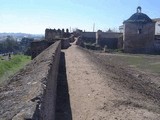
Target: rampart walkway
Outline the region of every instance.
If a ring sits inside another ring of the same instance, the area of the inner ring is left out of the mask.
[[[159,90],[152,88],[148,85],[148,89],[148,93],[146,93],[145,88],[147,84],[142,81],[143,80],[138,79],[125,71],[125,74],[123,68],[118,68],[111,64],[103,64],[99,59],[95,58],[97,56],[92,55],[88,52],[80,48],[73,44],[71,47],[63,51],[63,55],[64,59],[63,63],[65,67],[60,66],[61,74],[66,74],[59,77],[61,81],[63,77],[63,82],[59,83],[58,88],[58,92],[56,116],[57,120],[117,120],[158,120],[160,116],[159,99],[158,101],[159,97],[153,96],[151,95],[158,95]],[[119,72],[117,71],[122,70]]]
[[[71,120],[159,120],[160,116],[160,75],[142,71],[133,67],[127,66],[126,62],[121,62],[125,59],[119,59],[118,55],[104,54],[97,53],[89,51],[75,45],[72,46],[65,50],[61,50],[61,41],[58,41],[46,49],[35,58],[25,67],[16,74],[4,84],[4,86],[0,87],[0,120]],[[154,57],[150,55],[157,61],[156,65],[158,65],[160,60],[159,56]]]

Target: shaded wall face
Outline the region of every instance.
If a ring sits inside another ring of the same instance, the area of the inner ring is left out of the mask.
[[[89,38],[85,37],[82,37],[83,42],[88,43],[95,43],[96,41],[96,39],[95,38],[91,38],[87,37]]]
[[[96,33],[94,32],[84,32],[82,33],[81,34],[81,35],[83,42],[90,43],[95,43],[96,41]]]
[[[142,24],[130,23],[126,23],[125,26],[125,28],[123,36],[123,41],[124,43],[123,48],[125,52],[138,53],[144,53],[148,51],[150,51],[151,48],[154,40],[155,28],[155,23],[149,23],[141,25]]]
[[[107,45],[107,48],[110,49],[117,49],[118,47],[118,38],[101,38],[98,42],[98,43],[101,47],[105,47],[103,46]]]
[[[58,38],[66,38],[70,37],[71,34],[66,30],[66,31],[65,33],[63,29],[61,30],[50,29],[46,29],[45,32],[45,39],[49,41],[53,41]]]
[[[38,42],[32,42],[31,45],[31,53],[32,57],[31,55],[32,59],[36,57],[38,55],[44,50],[52,44],[55,42],[40,41],[36,41]]]
[[[46,31],[45,34],[45,39],[47,40],[51,40],[55,39],[58,34],[56,32],[52,31]]]

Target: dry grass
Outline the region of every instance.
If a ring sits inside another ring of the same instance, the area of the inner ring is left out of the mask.
[[[141,70],[145,72],[145,71],[148,72],[159,74],[160,74],[160,55],[153,55],[137,54],[133,54],[117,53],[113,54],[107,53],[95,53],[97,54],[104,59],[105,59],[106,62],[111,62],[121,65],[125,67],[126,66],[127,68],[127,66],[136,68]]]

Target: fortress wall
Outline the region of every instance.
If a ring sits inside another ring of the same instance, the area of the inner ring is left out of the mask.
[[[54,120],[55,118],[55,110],[56,96],[57,82],[58,70],[60,57],[61,49],[61,42],[59,41],[55,43],[55,47],[54,45],[50,47],[49,46],[49,51],[51,56],[47,56],[50,57],[50,61],[47,65],[49,66],[49,69],[45,69],[49,72],[48,73],[46,77],[47,78],[45,82],[46,82],[46,90],[45,88],[44,93],[42,97],[41,111],[39,112],[41,112],[40,117],[43,120]],[[52,48],[53,47],[55,48]]]
[[[24,120],[54,120],[55,114],[55,103],[56,97],[57,79],[59,62],[60,58],[61,48],[61,43],[62,42],[58,41],[46,49],[35,58],[23,69],[18,73],[10,79],[8,84],[2,88],[0,88],[0,119]]]

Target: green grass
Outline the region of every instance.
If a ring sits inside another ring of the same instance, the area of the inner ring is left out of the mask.
[[[123,61],[127,63],[128,65],[138,68],[142,70],[147,71],[154,73],[158,73],[159,75],[160,71],[160,56],[159,58],[155,57],[155,59],[152,55],[152,57],[137,55],[138,56],[127,55],[125,55],[127,56],[123,56]]]
[[[11,76],[21,69],[31,60],[30,56],[20,55],[16,55],[12,56],[11,60],[1,60],[2,56],[1,55],[0,62],[0,84],[6,80]]]

